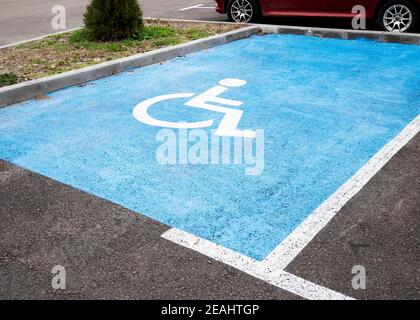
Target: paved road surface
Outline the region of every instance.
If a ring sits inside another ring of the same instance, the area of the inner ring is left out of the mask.
[[[0,299],[205,299],[299,299],[295,295],[277,288],[217,261],[163,239],[159,237],[168,227],[124,208],[0,160],[0,221]],[[417,136],[397,154],[337,215],[333,220],[289,266],[288,271],[320,284],[360,299],[419,299],[420,285],[417,274],[419,238],[419,166],[420,136]],[[65,265],[68,279],[66,290],[51,290],[51,267],[59,262]],[[363,264],[367,271],[367,286],[365,290],[354,290],[351,286],[351,268],[356,264]]]
[[[0,299],[27,298],[80,298],[101,298],[238,299],[286,299],[300,298],[237,270],[161,238],[161,234],[169,227],[107,201],[19,167],[0,159]],[[358,193],[314,239],[286,269],[293,274],[359,299],[419,299],[418,261],[419,235],[419,166],[420,136],[417,135]],[[57,2],[46,0],[1,0],[0,23],[0,46],[53,32],[51,28],[51,7]],[[143,0],[145,16],[210,20],[227,18],[218,15],[211,9],[178,10],[199,3],[211,6],[213,2],[204,0]],[[68,29],[81,25],[86,0],[61,0],[68,13]],[[68,277],[68,289],[61,291],[51,290],[51,267],[58,263],[65,265]],[[359,263],[367,268],[367,290],[354,290],[351,286],[351,267]],[[305,19],[305,25],[314,23]]]
[[[21,0],[17,1],[13,0],[1,0],[2,11],[0,9],[0,46],[60,31],[52,29],[51,22],[53,15],[51,12],[53,6],[59,4],[65,6],[67,15],[66,27],[69,29],[81,26],[86,6],[90,0]],[[186,19],[213,20],[228,20],[225,16],[217,14],[215,10],[207,8],[215,6],[213,0],[143,0],[139,2],[142,4],[145,17],[175,18]],[[193,6],[201,3],[205,8],[180,11],[181,9]]]
[[[51,22],[53,15],[51,12],[52,7],[58,4],[63,5],[66,9],[67,21],[66,28],[71,29],[83,25],[83,15],[89,0],[62,0],[58,2],[55,0],[1,0],[2,9],[0,12],[0,46],[30,39],[48,34],[54,33],[63,30],[54,30],[51,26]],[[142,5],[145,17],[186,19],[191,20],[220,21],[227,21],[226,15],[221,15],[215,12],[213,8],[215,5],[214,0],[139,0]],[[290,25],[322,27],[337,28],[351,28],[351,24],[349,20],[336,19],[302,18],[266,18],[259,22],[265,23]],[[378,30],[376,26],[370,23],[369,28]],[[202,8],[190,8],[200,4]]]

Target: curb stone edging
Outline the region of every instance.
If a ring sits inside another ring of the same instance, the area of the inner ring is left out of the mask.
[[[269,34],[267,33],[291,34],[311,36],[326,38],[333,38],[349,40],[354,39],[365,38],[385,43],[399,43],[420,45],[420,34],[397,34],[378,31],[355,30],[326,28],[319,28],[275,25],[257,24],[221,34],[208,37],[173,46],[110,61],[75,70],[70,71],[44,78],[37,79],[6,87],[0,89],[0,108],[9,105],[20,102],[67,87],[81,84],[138,67],[146,66],[214,47],[259,33]]]
[[[420,45],[420,34],[408,33],[394,33],[379,31],[344,29],[325,28],[307,27],[276,25],[268,25],[260,24],[258,25],[264,33],[295,34],[300,35],[314,36],[324,38],[335,38],[348,40],[364,38],[386,43],[392,43],[415,44]]]
[[[3,107],[20,102],[67,87],[81,84],[135,68],[150,65],[181,56],[207,49],[240,39],[248,37],[261,31],[258,26],[248,26],[243,28],[216,35],[201,39],[194,40],[186,43],[173,46],[114,60],[51,76],[0,88],[0,107]]]

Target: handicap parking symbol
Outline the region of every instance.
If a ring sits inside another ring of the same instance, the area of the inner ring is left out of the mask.
[[[214,123],[214,119],[194,122],[175,122],[160,120],[153,117],[149,114],[149,109],[153,106],[160,102],[169,100],[185,98],[191,98],[184,105],[189,107],[208,110],[224,114],[224,116],[220,122],[214,135],[222,136],[248,138],[256,138],[256,131],[250,130],[243,130],[237,129],[243,114],[242,110],[230,107],[240,107],[244,102],[219,97],[219,96],[230,88],[241,87],[248,83],[244,80],[227,78],[222,80],[215,86],[200,94],[192,93],[179,93],[162,95],[144,101],[140,103],[134,108],[133,113],[134,117],[139,121],[145,124],[153,126],[177,129],[194,129],[211,127]]]

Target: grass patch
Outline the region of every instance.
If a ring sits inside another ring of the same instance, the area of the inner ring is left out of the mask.
[[[169,26],[161,26],[157,25],[153,26],[149,26],[144,29],[141,35],[141,39],[144,40],[156,39],[158,38],[173,37],[177,34],[176,33],[175,29]]]
[[[182,34],[178,32],[175,28],[168,26],[150,25],[152,26],[146,26],[138,38],[125,39],[125,40],[113,42],[93,42],[89,40],[87,33],[84,29],[76,31],[70,36],[69,41],[73,46],[90,50],[104,50],[110,52],[122,52],[128,47],[135,47],[140,45],[143,43],[148,42],[153,46],[159,47],[172,45],[180,43]],[[209,33],[203,32],[201,37],[206,37]]]
[[[15,47],[0,49],[0,73],[4,79],[0,83],[4,86],[27,80],[35,79],[115,59],[149,51],[194,40],[229,31],[243,27],[243,25],[178,22],[167,22],[156,20],[145,21],[145,27],[138,37],[119,41],[107,42],[95,42],[89,40],[86,31],[82,29],[71,32],[50,36],[41,40],[23,44]]]
[[[7,86],[11,85],[16,84],[19,82],[19,78],[18,76],[14,74],[7,73],[5,74],[0,74],[0,87]]]
[[[190,38],[194,40],[208,36],[205,30],[203,30],[200,28],[194,28],[194,27],[187,30],[188,36]]]

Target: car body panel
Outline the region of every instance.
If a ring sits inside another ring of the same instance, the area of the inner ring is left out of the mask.
[[[324,17],[353,18],[356,14],[351,12],[354,6],[361,5],[366,8],[366,17],[372,19],[376,17],[377,11],[383,1],[381,0],[259,0],[262,16],[290,16],[313,17]],[[215,0],[217,5],[215,10],[220,13],[226,13],[227,0]],[[420,5],[420,0],[416,0],[417,4]]]

